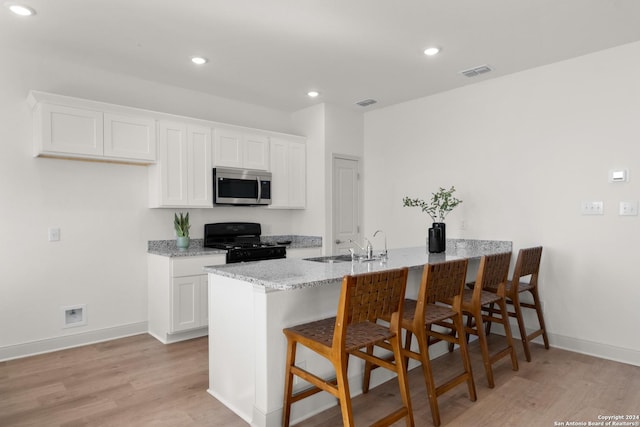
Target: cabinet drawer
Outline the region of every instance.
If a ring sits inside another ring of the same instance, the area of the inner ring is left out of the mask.
[[[198,275],[204,274],[203,267],[210,265],[221,265],[226,263],[226,254],[222,253],[222,254],[188,257],[180,257],[172,258],[172,269],[171,276],[176,277]]]

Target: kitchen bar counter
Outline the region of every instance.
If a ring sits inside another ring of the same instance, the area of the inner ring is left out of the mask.
[[[456,239],[447,239],[447,253],[429,254],[424,246],[412,248],[393,249],[389,250],[387,261],[337,262],[330,263],[313,261],[285,259],[224,265],[204,268],[206,272],[243,281],[270,289],[285,290],[290,290],[308,287],[320,286],[340,279],[345,275],[376,271],[380,271],[407,266],[411,269],[421,269],[427,263],[442,262],[447,260],[464,258],[473,259],[478,259],[485,254],[511,251],[512,245],[510,241],[499,241]]]
[[[177,249],[175,239],[171,240],[154,240],[148,242],[148,253],[158,255],[170,257],[179,257],[202,256],[217,254],[224,254],[227,250],[209,248],[203,247],[204,239],[191,239],[189,248],[185,249]],[[260,241],[276,244],[280,244],[283,242],[292,242],[284,245],[290,249],[322,247],[322,238],[315,236],[289,235],[279,235],[277,236],[262,236]]]
[[[511,241],[447,240],[447,254],[428,254],[425,247],[389,250],[388,262],[345,262],[332,264],[298,259],[271,260],[220,266],[207,266],[209,299],[209,387],[208,392],[253,426],[272,427],[281,425],[286,343],[282,328],[310,321],[335,316],[341,287],[341,280],[344,275],[406,266],[410,268],[406,296],[415,299],[419,287],[423,265],[428,262],[438,262],[450,259],[470,258],[468,277],[474,277],[481,255],[511,251]],[[294,404],[292,408],[292,425],[337,403],[329,393],[320,393]],[[322,376],[332,373],[327,364],[304,348],[298,348],[297,363]],[[360,360],[352,360],[349,365],[349,381],[352,395],[361,394],[363,365]],[[372,373],[371,386],[374,387],[392,378],[389,371],[376,370]],[[432,357],[447,352],[446,346],[434,345]],[[302,381],[294,384],[294,390],[302,390],[308,385]],[[410,368],[416,365],[411,360]]]

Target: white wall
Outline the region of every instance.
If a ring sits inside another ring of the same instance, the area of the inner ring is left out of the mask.
[[[548,328],[552,335],[552,344],[640,365],[640,342],[638,335],[640,290],[635,269],[639,258],[640,216],[623,217],[616,214],[620,200],[640,200],[640,43],[634,43],[571,60],[484,82],[464,88],[370,112],[365,115],[366,233],[380,227],[387,230],[390,247],[424,245],[430,219],[417,208],[402,208],[403,195],[426,198],[440,186],[456,186],[458,195],[464,202],[447,218],[448,236],[513,240],[515,253],[520,248],[540,244],[544,246],[540,284]],[[581,200],[603,200],[606,207],[604,216],[581,216],[579,209]],[[608,170],[621,167],[630,169],[631,182],[611,184],[607,181]],[[462,220],[467,228],[461,231]]]
[[[147,312],[146,291],[146,252],[148,240],[174,238],[172,220],[174,209],[148,209],[147,168],[138,166],[36,158],[32,157],[31,115],[26,102],[27,92],[33,89],[287,133],[296,133],[290,114],[106,72],[56,60],[3,50],[0,80],[0,221],[4,226],[0,248],[0,359],[22,354],[52,345],[68,344],[146,329]],[[223,207],[212,209],[191,209],[192,238],[202,238],[204,223],[235,220],[262,222],[264,234],[311,234],[318,231],[304,218],[308,214],[313,225],[312,210],[297,212],[295,225],[291,223],[292,212],[283,210]],[[88,326],[62,330],[62,306],[87,304]],[[61,227],[61,241],[53,243],[47,242],[47,227]],[[80,336],[75,340],[63,340],[71,336]]]
[[[299,221],[306,225],[306,234],[324,236],[325,214],[324,208],[326,203],[324,169],[325,171],[325,142],[326,136],[325,121],[325,104],[320,104],[295,112],[292,116],[295,128],[294,133],[305,135],[307,139],[306,152],[307,162],[306,166],[307,178],[306,211],[296,211],[292,213],[292,223],[294,227],[299,227]]]
[[[326,204],[325,209],[326,214],[325,231],[327,238],[327,251],[331,250],[333,245],[328,243],[334,241],[333,218],[333,155],[341,155],[360,159],[360,168],[364,162],[363,155],[364,118],[362,113],[353,111],[345,108],[333,105],[326,105],[326,135],[325,172],[326,176],[325,181]],[[361,177],[363,183],[365,178]]]

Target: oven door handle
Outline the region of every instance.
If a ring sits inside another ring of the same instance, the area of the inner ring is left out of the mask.
[[[256,177],[258,189],[257,194],[257,202],[260,203],[261,199],[261,182],[260,177]]]

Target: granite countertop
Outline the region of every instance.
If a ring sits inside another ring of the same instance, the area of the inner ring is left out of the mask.
[[[227,250],[207,248],[203,246],[204,239],[191,239],[189,248],[185,249],[177,249],[175,239],[171,240],[154,240],[148,242],[148,253],[158,255],[170,257],[178,257],[201,256],[220,254],[226,254]],[[285,235],[275,235],[273,236],[261,236],[261,241],[266,243],[281,244],[289,248],[303,248],[322,247],[322,238],[317,236]]]
[[[394,268],[407,267],[411,269],[421,269],[427,263],[441,262],[459,258],[479,259],[482,255],[512,251],[512,242],[507,241],[474,240],[462,239],[447,239],[447,253],[429,254],[424,246],[411,248],[389,249],[387,261],[345,262],[326,263],[300,259],[281,259],[204,267],[207,273],[233,278],[275,290],[293,290],[308,287],[319,286],[340,280],[344,275],[386,270]]]

